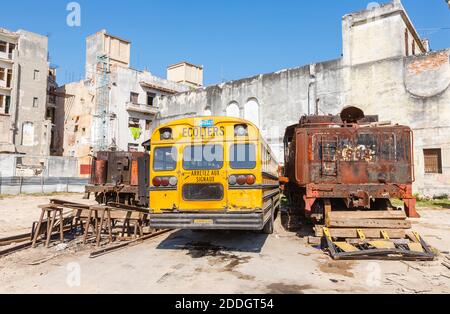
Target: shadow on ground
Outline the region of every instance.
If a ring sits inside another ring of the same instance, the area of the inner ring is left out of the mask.
[[[217,254],[219,252],[237,252],[260,253],[267,239],[268,235],[256,232],[248,231],[202,231],[180,230],[173,233],[159,244],[157,249],[168,250],[186,250],[191,257],[196,258]]]

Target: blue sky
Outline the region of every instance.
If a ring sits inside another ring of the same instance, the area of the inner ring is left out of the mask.
[[[310,63],[339,58],[342,52],[341,37],[341,17],[348,13],[364,9],[372,1],[356,0],[156,0],[78,0],[81,6],[81,27],[70,28],[66,23],[66,5],[70,2],[63,0],[16,0],[2,3],[3,12],[0,26],[11,30],[24,29],[49,36],[49,44],[51,63],[58,66],[58,83],[81,79],[84,74],[85,42],[86,36],[104,28],[110,33],[132,41],[132,67],[140,69],[146,68],[156,75],[165,77],[165,69],[167,65],[184,60],[203,65],[205,69],[205,84],[207,85]],[[450,30],[435,30],[439,28],[450,28],[450,10],[443,0],[402,0],[415,25],[423,36],[428,37],[434,50],[450,47]]]

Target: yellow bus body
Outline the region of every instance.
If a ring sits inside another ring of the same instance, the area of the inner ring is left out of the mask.
[[[248,121],[236,118],[224,117],[204,117],[202,118],[189,118],[173,121],[161,126],[155,130],[151,138],[150,183],[150,220],[152,227],[160,229],[207,229],[264,230],[270,233],[276,211],[280,203],[280,191],[278,181],[278,164],[272,152],[255,125]]]

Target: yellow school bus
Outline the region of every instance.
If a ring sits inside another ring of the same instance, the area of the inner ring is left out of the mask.
[[[280,190],[278,182],[278,163],[268,144],[263,140],[257,127],[249,121],[227,117],[183,118],[161,126],[154,131],[151,140],[150,223],[154,229],[206,229],[229,230],[259,230],[269,234],[273,232],[274,220],[280,205]]]

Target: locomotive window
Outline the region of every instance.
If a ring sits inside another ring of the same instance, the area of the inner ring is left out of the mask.
[[[183,155],[183,168],[186,170],[220,170],[223,166],[223,147],[220,145],[200,145],[196,146],[189,146],[185,148]]]
[[[402,156],[397,156],[397,147],[396,138],[395,134],[385,133],[387,134],[382,134],[382,142],[380,146],[380,156],[382,160],[394,161],[395,160],[402,159]]]
[[[154,150],[154,158],[153,167],[154,171],[172,171],[176,169],[177,152],[175,147],[159,147]]]
[[[256,148],[254,144],[235,144],[231,146],[230,153],[230,167],[233,169],[254,169],[256,166]],[[265,165],[267,164],[267,160],[266,156],[263,156]],[[262,147],[262,153],[266,150]]]

